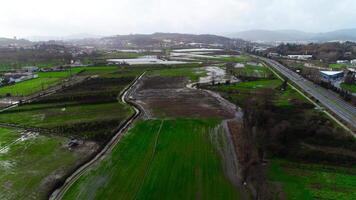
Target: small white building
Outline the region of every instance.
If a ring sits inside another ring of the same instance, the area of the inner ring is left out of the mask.
[[[25,72],[27,73],[6,73],[4,76],[6,80],[7,78],[9,84],[10,83],[16,83],[32,79],[37,78],[39,77],[37,76],[39,75],[28,72]]]
[[[313,55],[288,55],[287,57],[290,59],[303,60],[307,60],[312,59]]]
[[[22,68],[24,71],[33,73],[34,72],[38,71],[40,69],[38,67],[34,66],[26,66]]]
[[[326,80],[331,81],[337,80],[343,78],[344,74],[344,72],[342,71],[320,71],[321,76]]]
[[[356,65],[356,59],[354,59],[350,61],[351,64]]]
[[[347,60],[337,60],[336,63],[339,64],[347,64],[350,62]]]

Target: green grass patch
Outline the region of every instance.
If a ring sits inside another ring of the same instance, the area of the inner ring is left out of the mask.
[[[346,168],[314,164],[305,164],[292,162],[284,160],[272,160],[268,170],[268,176],[271,181],[281,183],[284,191],[286,193],[287,199],[329,199],[342,200],[355,199],[356,195],[354,191],[356,191],[356,168]]]
[[[262,78],[266,78],[273,75],[272,74],[272,73],[267,67],[261,66],[246,65],[245,67],[241,68],[234,68],[233,67],[232,72],[238,76],[251,77]]]
[[[278,79],[275,79],[271,80],[262,80],[245,82],[241,82],[236,84],[226,85],[219,86],[219,90],[224,91],[236,90],[243,91],[250,91],[259,89],[264,88],[275,88],[281,85],[283,83]]]
[[[48,137],[41,135],[39,135],[22,140],[18,139],[21,137],[20,131],[9,129],[0,128],[0,149],[2,150],[0,153],[0,199],[7,199],[11,200],[20,199],[46,199],[50,188],[52,187],[54,183],[48,176],[53,175],[60,174],[69,169],[74,165],[79,156],[63,147],[66,143],[68,139],[61,137]]]
[[[34,79],[28,80],[14,84],[14,85],[5,86],[0,88],[0,96],[6,96],[7,94],[11,94],[11,96],[25,96],[33,94],[41,91],[58,84],[60,81],[73,75],[80,72],[82,70],[78,69],[73,69],[72,71],[52,72],[39,72],[38,75],[39,77]]]
[[[203,69],[199,68],[186,67],[182,68],[170,68],[155,70],[150,72],[150,75],[164,76],[169,77],[176,77],[178,76],[187,77],[191,80],[194,81],[198,81],[200,77],[206,76],[207,72]]]
[[[246,55],[241,55],[237,56],[223,57],[221,57],[223,56],[215,58],[214,60],[225,62],[230,62],[241,63],[245,63],[252,60],[251,57],[250,57]]]
[[[279,90],[279,88],[282,84],[282,81],[278,79],[266,79],[262,80],[244,82],[240,82],[235,84],[227,85],[222,85],[210,87],[208,88],[223,93],[225,98],[226,98],[232,102],[236,103],[240,105],[252,97],[257,92],[262,89],[274,89],[276,93],[275,100],[275,105],[281,107],[289,108],[289,107],[293,106],[293,101],[298,100],[299,102],[308,103],[306,99],[295,90],[288,86],[286,90],[284,91]]]
[[[238,199],[239,194],[225,176],[222,167],[221,160],[215,148],[211,143],[209,133],[218,122],[214,120],[184,120],[167,120],[166,121],[156,120],[143,121],[136,123],[135,127],[128,132],[114,149],[112,153],[102,161],[95,167],[82,176],[65,194],[64,199],[176,199]]]
[[[99,121],[116,119],[119,121],[124,119],[130,112],[128,108],[120,103],[114,102],[115,103],[91,104],[86,104],[80,105],[76,104],[72,105],[58,104],[40,104],[26,105],[16,108],[12,109],[11,112],[4,113],[0,115],[0,121],[6,123],[21,124],[19,125],[27,126],[49,128],[55,127],[59,125],[74,124],[79,123]]]
[[[341,85],[341,89],[342,88],[352,93],[356,93],[356,84],[350,84],[342,83]]]
[[[335,63],[333,64],[329,64],[329,68],[336,69],[343,69],[347,67],[348,65],[347,64],[339,63]]]

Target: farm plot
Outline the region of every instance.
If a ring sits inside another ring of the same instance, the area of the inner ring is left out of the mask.
[[[30,104],[26,104],[22,106],[6,111],[0,114],[0,122],[5,123],[17,124],[26,127],[36,127],[45,129],[60,134],[75,136],[85,139],[95,139],[100,141],[104,141],[109,138],[113,130],[118,126],[120,122],[127,118],[131,111],[129,108],[119,103],[118,96],[121,90],[133,80],[133,77],[129,78],[96,78],[88,80],[77,85],[66,88],[60,92],[50,96],[42,98]]]
[[[219,122],[215,120],[202,120],[182,119],[180,120],[151,120],[138,122],[122,139],[110,155],[80,178],[65,194],[64,199],[183,199],[238,199],[239,195],[238,191],[229,181],[224,174],[220,157],[210,139],[210,134],[213,129]]]
[[[288,199],[331,199],[340,200],[355,199],[356,195],[354,191],[356,190],[356,168],[346,168],[327,165],[308,164],[304,164],[283,160],[273,160],[268,172],[269,178],[273,182],[281,184],[284,192],[285,192]]]
[[[145,112],[148,117],[179,118],[179,117],[202,118],[219,118],[223,119],[228,118],[233,118],[235,111],[223,104],[210,94],[205,91],[187,88],[188,80],[183,77],[164,77],[153,76],[149,77],[146,77],[140,80],[139,85],[134,97],[137,101],[140,104],[145,108]]]
[[[267,67],[261,66],[250,65],[246,64],[244,67],[238,68],[230,68],[231,73],[238,77],[247,77],[264,78],[268,78],[272,76],[273,76],[272,73]]]
[[[296,101],[304,103],[308,102],[296,91],[289,87],[284,91],[277,89],[282,85],[282,81],[278,79],[264,79],[262,80],[252,81],[236,83],[236,84],[225,85],[215,86],[209,86],[208,89],[214,90],[222,93],[225,98],[232,102],[236,103],[240,105],[249,99],[254,94],[262,92],[266,89],[271,89],[275,91],[276,95],[274,99],[276,106],[289,107]]]
[[[17,199],[46,199],[48,194],[55,184],[62,179],[63,175],[77,166],[81,162],[89,157],[98,147],[94,142],[85,142],[80,148],[70,149],[66,147],[69,139],[57,136],[45,136],[35,132],[20,130],[0,128],[0,199],[16,200]]]

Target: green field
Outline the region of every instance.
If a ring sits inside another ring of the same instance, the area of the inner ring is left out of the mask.
[[[79,84],[67,88],[55,94],[41,98],[30,104],[25,104],[6,111],[0,114],[0,122],[20,125],[26,127],[35,127],[48,129],[56,132],[62,135],[75,135],[86,139],[91,138],[102,139],[107,138],[112,134],[112,130],[116,128],[120,122],[127,118],[133,112],[128,106],[118,102],[118,97],[121,90],[133,80],[133,77],[125,78],[99,78],[91,79]]]
[[[326,165],[306,164],[297,163],[284,160],[273,160],[269,168],[268,173],[269,179],[274,182],[282,185],[282,190],[286,193],[287,199],[319,199],[342,200],[356,199],[356,168],[345,168]]]
[[[270,80],[260,80],[256,81],[242,82],[235,84],[219,86],[219,90],[226,91],[232,90],[247,91],[257,90],[263,88],[275,88],[281,85],[282,83],[283,82],[278,79],[274,79]]]
[[[342,83],[341,86],[342,88],[352,93],[356,93],[356,84],[348,84]]]
[[[345,64],[341,63],[342,64],[335,63],[333,64],[329,64],[329,68],[336,69],[343,69],[347,67],[349,65]]]
[[[232,72],[238,76],[248,77],[265,78],[272,76],[272,74],[270,70],[267,67],[261,66],[246,65],[246,66],[242,68],[238,68],[232,69]]]
[[[224,85],[209,87],[207,88],[220,92],[225,93],[224,97],[230,101],[236,103],[240,105],[246,101],[247,101],[257,92],[264,89],[273,89],[276,93],[274,101],[276,106],[286,107],[291,107],[293,103],[291,102],[294,100],[298,100],[298,101],[307,103],[307,100],[300,94],[289,86],[287,88],[285,91],[282,91],[278,88],[282,85],[282,81],[278,79],[264,79],[262,80],[241,82],[234,84],[228,85]]]
[[[209,133],[218,121],[206,120],[185,120],[152,120],[139,122],[126,134],[115,148],[111,154],[80,178],[69,190],[65,195],[64,199],[238,199],[239,195],[237,191],[228,180],[225,176],[222,167],[221,159],[215,148],[210,141]]]
[[[38,78],[33,79],[17,83],[13,85],[5,86],[0,88],[0,96],[4,96],[8,94],[11,94],[11,96],[26,96],[46,89],[57,84],[62,80],[80,72],[82,70],[78,68],[76,69],[72,69],[71,71],[55,72],[39,72],[38,74]]]
[[[56,174],[63,174],[65,170],[71,169],[80,158],[81,154],[74,153],[63,147],[67,142],[69,140],[63,137],[53,136],[49,137],[42,135],[35,136],[21,139],[21,131],[10,129],[0,128],[0,199],[16,200],[19,199],[45,199],[50,189],[54,184],[52,179],[55,179]]]
[[[174,77],[179,76],[186,77],[193,81],[198,81],[200,77],[204,76],[206,75],[206,71],[204,69],[198,68],[188,67],[185,67],[181,68],[172,68],[155,70],[151,72],[150,71],[150,75],[154,75],[166,77]]]
[[[33,137],[23,138],[23,131],[0,128],[0,199],[47,199],[49,193],[62,178],[86,159],[98,148],[111,138],[117,126],[132,113],[132,108],[119,102],[119,94],[125,87],[133,81],[134,77],[120,74],[121,78],[104,78],[96,76],[81,83],[68,87],[49,96],[39,98],[35,101],[0,113],[0,122],[13,124],[32,129],[35,128],[39,131]],[[52,72],[54,73],[40,73],[40,78],[61,79],[67,76],[66,73]],[[89,70],[92,75],[101,75],[118,71],[106,67],[102,71],[96,67]],[[70,138],[76,138],[86,143],[70,150],[67,146]],[[77,73],[83,69],[76,69]]]
[[[251,61],[251,57],[250,57],[246,55],[241,55],[237,56],[223,57],[221,55],[220,57],[213,59],[215,60],[223,62],[228,62],[243,63],[250,61]]]
[[[19,125],[36,127],[51,128],[55,127],[59,125],[67,125],[72,124],[89,122],[102,121],[114,119],[123,119],[129,112],[125,106],[118,103],[87,104],[80,105],[76,104],[72,105],[68,104],[40,104],[26,105],[13,109],[9,112],[0,115],[0,122],[10,123]]]

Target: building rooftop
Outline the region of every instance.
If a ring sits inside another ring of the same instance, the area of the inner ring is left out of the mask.
[[[343,71],[319,71],[322,73],[330,76],[338,74],[343,73]]]

